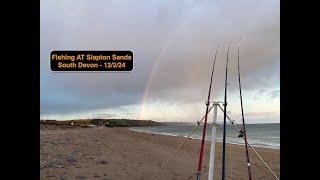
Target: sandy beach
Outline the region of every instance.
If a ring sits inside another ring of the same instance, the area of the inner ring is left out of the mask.
[[[90,179],[113,180],[149,180],[170,157],[185,138],[160,135],[156,135],[139,132],[133,132],[126,128],[115,128],[99,127],[87,128],[64,126],[40,125],[40,179]],[[158,180],[181,180],[190,179],[195,180],[197,170],[200,147],[200,140],[190,139],[186,143],[169,164],[156,178]],[[228,144],[226,158],[226,179],[248,179],[244,146]],[[255,149],[280,179],[280,151],[273,149],[255,148]],[[260,180],[276,179],[272,175],[254,153],[249,148],[253,179]],[[222,144],[218,142],[216,146],[215,177],[216,180],[221,179],[221,174]],[[206,141],[205,150],[205,154],[203,162],[203,169],[202,180],[208,179],[208,165],[209,159],[210,143]]]

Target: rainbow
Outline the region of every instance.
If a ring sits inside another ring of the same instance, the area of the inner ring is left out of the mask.
[[[195,6],[195,4],[194,3],[191,9],[191,13],[187,13],[188,16],[182,21],[180,23],[177,27],[175,31],[172,36],[170,36],[165,44],[161,50],[153,65],[148,79],[144,90],[144,94],[141,102],[141,106],[139,118],[140,120],[144,120],[145,105],[149,94],[150,88],[152,84],[155,73],[156,70],[160,60],[162,57],[166,52],[171,43],[173,42],[175,36],[176,38],[179,32],[180,34],[181,29],[187,24],[188,20],[192,17]]]

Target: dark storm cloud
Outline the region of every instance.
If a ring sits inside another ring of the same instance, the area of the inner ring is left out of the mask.
[[[114,107],[141,103],[148,80],[153,69],[154,75],[151,83],[147,100],[154,100],[184,102],[193,102],[202,101],[207,93],[214,52],[218,44],[221,43],[221,49],[218,55],[214,80],[214,90],[218,96],[223,88],[227,43],[232,40],[232,45],[230,51],[230,92],[237,87],[236,80],[237,41],[241,38],[241,71],[243,88],[250,90],[279,87],[279,55],[280,43],[279,2],[274,1],[151,1],[121,1],[41,1],[41,82],[41,100],[41,114],[67,113]],[[62,49],[105,50],[114,50],[128,49],[134,52],[134,70],[129,73],[52,73],[49,68],[49,55],[52,50],[64,50]]]

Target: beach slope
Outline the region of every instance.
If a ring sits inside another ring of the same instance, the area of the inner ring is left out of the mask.
[[[98,127],[88,128],[74,127],[74,128],[54,126],[41,127],[40,128],[40,179],[84,179],[119,180],[150,180],[160,167],[167,161],[184,139],[183,137],[173,137],[169,136],[148,134],[140,132],[133,132],[126,128],[107,128]],[[176,180],[195,179],[197,170],[200,146],[200,140],[189,139],[186,143],[168,165],[157,177],[158,180]],[[245,151],[245,146],[228,144],[226,158],[226,179],[248,179]],[[256,150],[279,178],[280,175],[280,151],[273,149],[255,148]],[[272,175],[257,157],[250,148],[250,156],[253,179],[275,179]],[[216,148],[215,175],[215,179],[221,179],[221,170],[222,148],[221,143],[217,143]],[[203,164],[203,173],[201,179],[205,180],[208,176],[208,168],[210,145],[207,141],[205,147],[205,154]]]

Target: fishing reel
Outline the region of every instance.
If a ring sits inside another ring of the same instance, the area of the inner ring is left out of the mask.
[[[241,133],[237,136],[239,137],[243,137],[245,132],[244,131],[242,128],[239,133]]]

